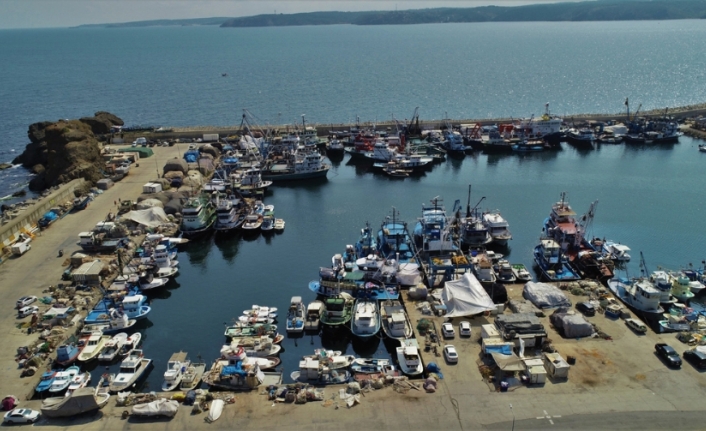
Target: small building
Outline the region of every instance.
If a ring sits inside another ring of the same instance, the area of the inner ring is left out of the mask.
[[[95,261],[85,263],[70,274],[74,283],[95,286],[100,284],[102,280],[100,273],[102,272],[104,266],[102,261],[98,260],[93,260]]]
[[[543,353],[543,358],[544,366],[547,372],[552,378],[559,379],[568,379],[568,375],[570,366],[559,353]]]
[[[537,347],[541,346],[547,336],[546,330],[537,316],[531,313],[520,313],[516,314],[504,314],[500,315],[495,318],[495,325],[503,339],[513,343],[516,347],[520,347],[520,337],[524,342],[524,347]]]
[[[539,358],[532,359],[523,359],[526,369],[526,373],[528,380],[528,384],[544,384],[546,381],[547,371],[544,366],[543,360]]]

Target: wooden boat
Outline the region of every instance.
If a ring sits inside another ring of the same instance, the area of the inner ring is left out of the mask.
[[[189,365],[183,375],[180,385],[179,389],[184,392],[197,388],[201,382],[206,368],[206,364],[201,362],[202,363],[193,363]]]

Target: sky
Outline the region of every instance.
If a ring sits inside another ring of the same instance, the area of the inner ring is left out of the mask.
[[[320,11],[348,11],[421,9],[440,7],[473,7],[490,5],[509,6],[537,3],[554,3],[558,0],[455,0],[404,0],[398,1],[340,0],[146,0],[0,0],[0,29],[70,27],[85,24],[113,23],[159,19],[174,19],[247,16],[274,13],[294,13]]]

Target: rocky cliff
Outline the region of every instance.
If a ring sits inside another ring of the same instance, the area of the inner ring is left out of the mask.
[[[101,146],[95,135],[108,134],[113,125],[123,126],[123,121],[115,115],[105,112],[98,112],[92,117],[85,117],[78,120],[60,120],[56,122],[38,122],[29,126],[28,135],[31,142],[27,145],[25,151],[12,162],[15,164],[20,163],[37,175],[30,180],[29,190],[38,191],[78,178],[83,178],[90,182],[94,183],[103,177],[102,171],[104,166],[100,153]]]

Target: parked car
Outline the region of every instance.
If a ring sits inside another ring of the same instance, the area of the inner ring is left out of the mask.
[[[625,319],[625,324],[630,328],[637,333],[642,334],[646,333],[647,331],[647,326],[639,320],[631,318],[627,318],[629,319]]]
[[[656,353],[670,366],[677,368],[681,367],[682,361],[678,353],[670,346],[664,343],[657,343],[655,346]]]
[[[4,415],[3,423],[7,424],[24,423],[32,423],[37,421],[40,415],[40,412],[35,410],[18,408],[20,409],[15,409],[8,412]]]
[[[686,350],[683,355],[684,359],[691,363],[695,367],[699,369],[706,369],[706,353],[698,350]]]
[[[471,326],[469,322],[467,321],[461,321],[459,324],[459,334],[460,336],[469,337],[471,336]]]
[[[37,306],[27,306],[20,308],[18,311],[18,316],[19,318],[23,318],[30,315],[34,313],[38,313],[39,309]]]
[[[16,304],[16,308],[19,309],[32,304],[33,303],[37,300],[37,296],[24,296],[17,300]]]
[[[443,353],[445,358],[448,363],[457,363],[458,361],[458,354],[454,346],[452,345],[445,345],[443,349]]]
[[[146,138],[142,137],[139,137],[134,141],[132,146],[135,147],[138,145],[140,145],[144,147],[147,145],[147,141]]]
[[[455,335],[455,331],[452,324],[448,322],[444,323],[443,323],[441,328],[442,336],[445,338],[453,338]]]
[[[596,310],[594,306],[589,302],[580,302],[576,304],[576,309],[583,314],[588,317],[590,317],[595,316]]]

